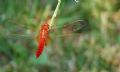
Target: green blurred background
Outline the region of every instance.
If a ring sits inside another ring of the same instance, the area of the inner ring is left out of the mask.
[[[44,51],[38,60],[36,60],[35,55],[35,53],[37,49],[37,42],[35,39],[37,33],[38,35],[38,30],[40,25],[46,20],[48,16],[52,16],[53,13],[55,9],[57,2],[57,0],[0,0],[0,72],[120,72],[120,0],[81,0],[77,3],[73,0],[61,0],[61,5],[57,16],[54,23],[57,26],[62,26],[70,22],[77,20],[85,20],[89,24],[91,31],[87,30],[76,36],[76,35],[64,37],[57,37],[56,34],[62,34],[63,30],[59,30],[51,35],[50,43],[45,47]]]

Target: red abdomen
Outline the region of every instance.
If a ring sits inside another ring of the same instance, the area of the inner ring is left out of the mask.
[[[42,25],[40,31],[39,36],[38,49],[36,52],[36,58],[37,58],[42,54],[44,47],[49,35],[49,26],[47,21],[46,23]]]

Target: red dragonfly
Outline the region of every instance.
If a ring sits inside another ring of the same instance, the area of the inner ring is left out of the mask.
[[[39,36],[38,43],[38,48],[36,52],[36,58],[40,58],[39,57],[42,53],[45,46],[46,45],[49,38],[49,35],[50,31],[55,31],[55,28],[50,29],[49,26],[49,20],[48,20],[40,26]],[[68,23],[62,26],[64,27],[61,27],[62,31],[67,31],[66,36],[69,32],[69,34],[74,33],[78,33],[78,34],[82,32],[84,31],[82,30],[85,30],[88,26],[88,25],[85,21],[81,20],[77,20],[71,23]],[[10,34],[8,34],[8,36],[12,35],[19,36],[23,36],[23,37],[27,35]],[[32,36],[31,34],[30,36]],[[63,34],[62,36],[64,36]]]
[[[38,48],[38,50],[36,52],[36,58],[38,58],[41,54],[43,51],[43,50],[48,38],[49,38],[49,20],[47,20],[41,27],[39,34]]]
[[[38,58],[41,54],[43,51],[44,47],[46,43],[49,38],[49,29],[50,31],[49,26],[49,20],[47,20],[41,27],[39,34],[39,39],[38,46],[38,50],[36,52],[36,58]],[[81,20],[79,20],[73,23],[76,23],[71,26],[71,27],[67,25],[63,26],[65,27],[63,28],[73,32],[79,32],[81,27],[81,24],[78,24],[77,23],[78,22],[79,23],[80,21]],[[85,25],[86,24],[82,25],[85,26]],[[82,22],[83,21],[81,21],[81,22]]]

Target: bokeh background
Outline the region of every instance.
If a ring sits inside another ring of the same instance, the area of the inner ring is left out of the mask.
[[[38,60],[36,60],[35,55],[35,54],[37,47],[36,35],[38,35],[38,31],[41,24],[45,22],[48,16],[52,16],[53,13],[57,4],[57,0],[0,0],[0,72],[120,72],[120,0],[81,0],[77,3],[73,0],[61,0],[61,5],[57,16],[55,20],[54,25],[62,27],[63,25],[67,24],[76,20],[82,20],[86,21],[87,24],[90,29],[86,29],[81,31],[81,33],[77,33],[80,35],[67,35],[63,37],[60,36],[65,30],[56,29],[55,32],[52,32],[48,45],[46,46],[45,47],[44,51]]]

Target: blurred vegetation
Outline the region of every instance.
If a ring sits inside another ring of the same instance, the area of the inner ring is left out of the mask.
[[[35,39],[37,33],[40,25],[46,20],[48,16],[52,16],[53,13],[57,3],[57,0],[0,0],[0,72],[120,72],[120,0],[81,0],[77,3],[74,2],[74,0],[62,0],[60,9],[59,10],[55,23],[56,26],[62,26],[70,22],[77,20],[82,20],[87,21],[88,25],[90,25],[91,29],[89,32],[89,30],[81,33],[79,36],[74,35],[69,37],[70,36],[64,37],[57,37],[55,34],[62,34],[62,31],[60,30],[54,34],[51,36],[50,43],[46,46],[44,51],[43,53],[37,61],[35,57],[35,52],[37,48],[37,42]]]

